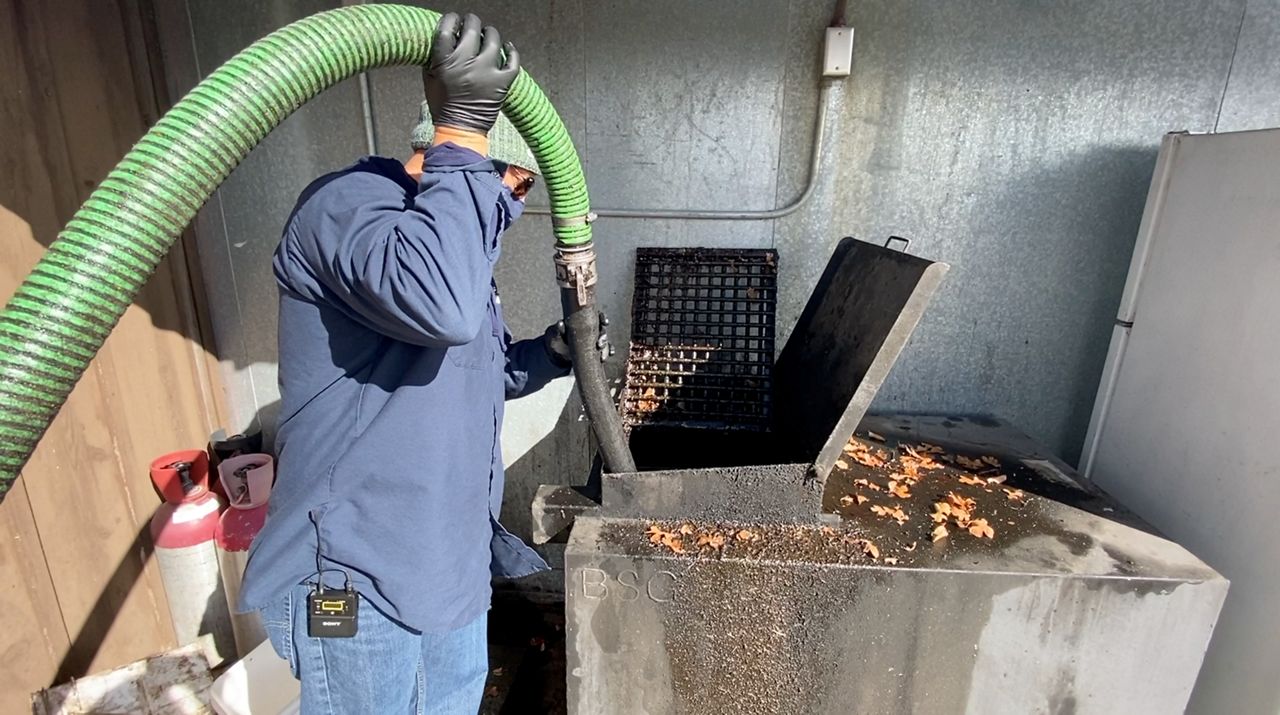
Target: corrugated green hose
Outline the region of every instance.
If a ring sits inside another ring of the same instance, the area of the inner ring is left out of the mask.
[[[358,5],[318,14],[294,23],[254,43],[211,74],[178,103],[130,151],[77,212],[0,314],[0,500],[7,493],[28,457],[96,352],[175,240],[223,180],[270,131],[305,102],[327,88],[368,68],[425,64],[439,14],[425,9],[391,5]],[[561,119],[532,78],[522,71],[511,89],[504,110],[537,157],[556,217],[555,233],[560,247],[584,247],[590,244],[589,201],[579,159]]]

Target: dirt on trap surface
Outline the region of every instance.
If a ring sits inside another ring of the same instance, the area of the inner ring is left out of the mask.
[[[826,524],[785,525],[667,521],[648,521],[642,534],[632,526],[608,535],[609,540],[636,555],[662,553],[693,558],[733,558],[897,566],[945,567],[951,560],[979,551],[995,551],[1029,534],[1046,534],[1065,540],[1080,536],[1064,531],[1047,508],[1062,495],[1046,491],[1045,480],[1019,462],[1007,463],[992,455],[955,453],[929,443],[893,442],[871,432],[852,436],[827,480],[822,511],[837,518]]]

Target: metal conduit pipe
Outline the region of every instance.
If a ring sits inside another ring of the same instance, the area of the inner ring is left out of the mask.
[[[810,199],[815,190],[821,165],[821,154],[825,135],[832,81],[824,79],[821,85],[814,131],[810,151],[809,171],[807,182],[799,197],[786,206],[769,210],[677,210],[655,209],[593,209],[593,214],[598,217],[611,218],[644,219],[728,220],[733,221],[778,219],[796,212]],[[551,207],[529,206],[524,209],[524,214],[551,215]]]
[[[155,124],[89,196],[0,313],[0,501],[7,493],[38,442],[102,344],[179,235],[225,178],[269,132],[300,106],[325,89],[372,67],[426,64],[439,13],[421,8],[367,3],[326,11],[293,23],[252,44],[205,78]],[[581,163],[561,119],[532,78],[522,71],[511,87],[503,110],[537,157],[550,198],[561,288],[575,297],[565,305],[577,382],[607,465],[615,471],[628,471],[633,464],[594,349],[599,323],[577,315],[586,311],[594,318],[595,261],[589,217],[590,209]],[[574,270],[560,271],[568,256]]]

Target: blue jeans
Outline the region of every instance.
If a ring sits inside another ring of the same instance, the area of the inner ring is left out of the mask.
[[[419,715],[475,715],[479,709],[488,672],[487,639],[487,613],[457,630],[441,633],[420,633],[399,625],[362,599],[359,606],[357,635],[351,638],[313,638],[308,635],[307,598],[311,588],[305,584],[294,587],[287,595],[262,611],[263,623],[276,652],[290,664],[294,675],[301,681],[301,715],[336,715],[413,713]]]

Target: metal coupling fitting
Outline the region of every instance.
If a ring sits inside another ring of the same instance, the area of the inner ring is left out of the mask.
[[[552,216],[552,224],[556,227],[571,227],[593,223],[598,217],[596,213],[592,212],[588,212],[587,214],[569,217],[562,217]]]
[[[567,247],[557,248],[555,258],[556,281],[560,287],[575,289],[579,305],[587,305],[589,296],[589,289],[596,284],[598,278],[596,266],[596,258],[593,246],[589,244],[581,247]]]

